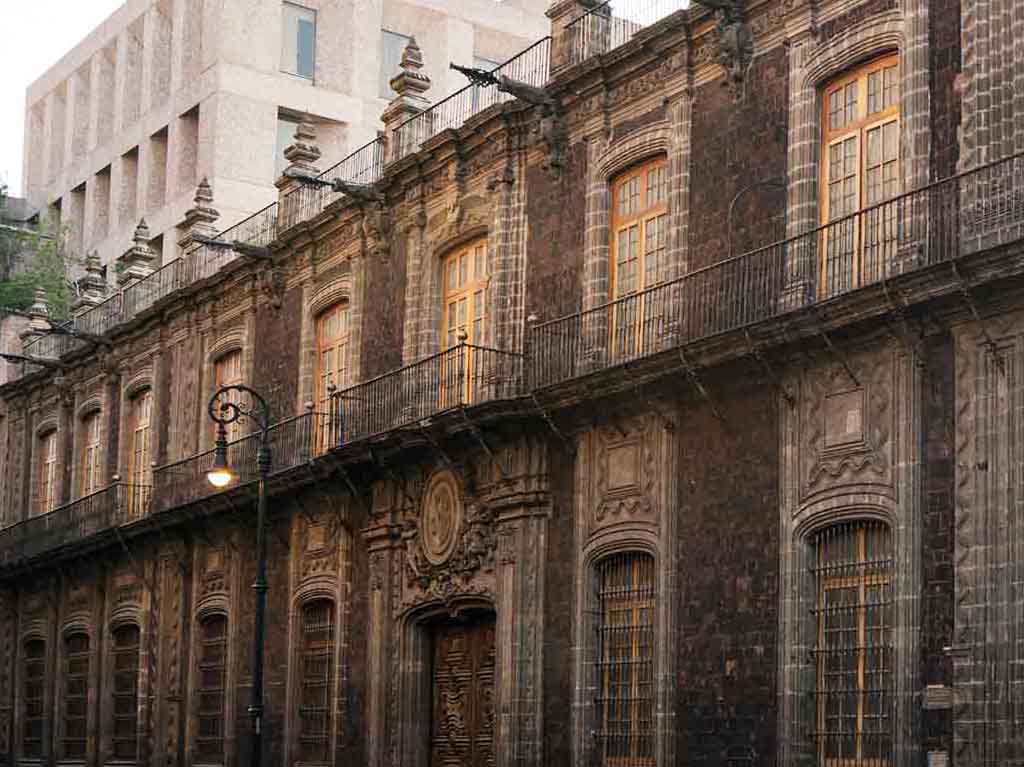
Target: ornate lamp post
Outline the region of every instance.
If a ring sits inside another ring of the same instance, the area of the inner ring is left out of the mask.
[[[253,589],[255,593],[255,621],[252,660],[253,679],[249,712],[252,720],[251,767],[260,767],[262,751],[263,679],[263,667],[266,595],[267,591],[265,527],[266,521],[266,479],[270,468],[271,456],[268,436],[270,423],[269,407],[261,395],[244,385],[221,386],[210,399],[208,409],[210,417],[217,425],[214,464],[207,474],[208,481],[216,488],[225,488],[237,479],[237,475],[227,463],[227,424],[250,419],[260,428],[260,438],[257,456],[258,481],[257,526],[257,568]]]

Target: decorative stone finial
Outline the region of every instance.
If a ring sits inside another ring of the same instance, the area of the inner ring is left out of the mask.
[[[213,192],[208,179],[204,177],[197,186],[194,198],[194,206],[185,213],[184,221],[185,233],[178,243],[182,250],[187,250],[196,242],[197,236],[212,238],[217,234],[214,224],[219,218],[219,213],[213,206]]]
[[[78,280],[79,294],[71,306],[73,312],[78,312],[99,304],[106,298],[107,286],[98,252],[94,251],[86,257],[84,276]]]
[[[381,116],[388,142],[386,158],[388,162],[398,159],[416,147],[402,145],[403,141],[395,137],[395,129],[405,121],[422,112],[430,106],[430,102],[424,95],[431,86],[431,79],[421,72],[423,65],[422,53],[413,36],[404,49],[400,64],[402,70],[389,80],[390,87],[396,94]]]
[[[51,328],[51,324],[49,320],[50,313],[45,289],[38,285],[35,290],[33,302],[27,310],[29,321],[28,327],[19,334],[24,346],[36,338],[49,332]]]
[[[133,244],[118,260],[118,284],[122,287],[146,277],[154,271],[156,252],[148,245],[151,237],[149,228],[143,217],[136,228],[133,238]]]
[[[285,158],[289,163],[284,172],[284,178],[312,178],[318,176],[320,172],[315,163],[321,158],[321,151],[316,141],[316,125],[306,122],[300,122],[297,126],[292,144],[285,148],[283,153]],[[278,185],[280,189],[283,183],[279,181]]]

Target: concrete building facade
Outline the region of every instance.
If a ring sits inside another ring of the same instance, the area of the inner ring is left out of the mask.
[[[474,0],[451,2],[311,0],[299,3],[274,0],[130,0],[27,89],[24,164],[25,193],[36,207],[53,207],[67,232],[69,250],[80,256],[96,250],[106,266],[127,247],[139,218],[146,217],[160,261],[180,255],[178,239],[198,181],[204,177],[216,188],[224,225],[232,224],[276,199],[274,182],[285,164],[281,155],[300,119],[318,125],[324,155],[337,160],[377,136],[380,114],[392,95],[387,85],[409,36],[416,35],[431,64],[437,100],[465,84],[463,77],[447,69],[448,62],[493,67],[544,34],[547,25],[541,0]]]
[[[223,384],[255,387],[272,410],[264,750],[265,765],[692,767],[1002,767],[1024,760],[1022,414],[1024,406],[1024,176],[1019,4],[946,0],[780,0],[708,9],[558,0],[548,7],[552,33],[486,81],[505,95],[477,111],[473,93],[424,111],[426,56],[407,44],[379,144],[366,151],[386,161],[369,182],[350,166],[324,170],[312,125],[299,130],[274,204],[236,238],[204,238],[169,289],[142,231],[123,260],[129,277],[117,294],[92,296],[63,333],[48,334],[42,309],[32,316],[31,364],[0,390],[0,762],[234,767],[249,762],[257,440],[250,423],[233,424],[225,459],[239,475],[225,490],[204,481],[218,458],[209,402]],[[201,189],[194,210],[217,204]]]

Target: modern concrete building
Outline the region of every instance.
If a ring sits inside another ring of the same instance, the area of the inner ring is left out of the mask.
[[[282,149],[291,142],[298,119],[316,123],[325,161],[334,161],[376,137],[381,113],[392,96],[386,81],[397,72],[401,51],[414,34],[432,70],[434,100],[465,85],[464,77],[448,69],[448,62],[482,66],[503,60],[546,33],[545,0],[302,0],[301,4],[276,0],[130,0],[27,89],[24,171],[25,192],[35,206],[53,206],[67,232],[71,249],[80,254],[97,249],[105,266],[125,250],[140,216],[147,220],[159,258],[165,262],[179,254],[178,229],[193,200],[197,181],[206,176],[216,191],[222,226],[229,225],[276,199],[275,178],[283,166]]]

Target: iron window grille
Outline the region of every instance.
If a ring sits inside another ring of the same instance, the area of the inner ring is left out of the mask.
[[[656,598],[654,559],[646,553],[628,552],[607,557],[597,564],[597,603],[598,627],[596,669],[597,690],[595,731],[598,762],[603,766],[628,767],[654,765],[654,611]]]
[[[302,614],[302,654],[301,665],[302,673],[299,709],[299,758],[304,763],[330,763],[330,710],[333,669],[334,623],[334,603],[328,600],[318,600],[305,605]]]
[[[813,653],[816,678],[814,742],[820,767],[882,767],[891,763],[893,744],[893,557],[890,530],[885,524],[874,521],[860,521],[832,526],[816,534],[812,541],[814,553],[812,569],[817,602],[812,610],[816,632]]]
[[[208,764],[222,764],[224,759],[224,719],[226,676],[227,632],[227,618],[221,615],[214,615],[203,619],[200,624],[200,640],[197,687],[197,719],[196,752],[199,761]]]
[[[63,716],[63,757],[70,759],[84,759],[87,752],[87,726],[90,640],[88,634],[78,632],[67,635],[64,641]]]
[[[113,632],[113,691],[113,730],[112,737],[114,758],[120,760],[134,761],[137,757],[138,747],[138,684],[140,641],[140,628],[130,623],[119,628]]]
[[[24,643],[23,719],[22,740],[22,752],[25,757],[39,759],[43,754],[43,741],[45,717],[45,682],[46,648],[45,641],[38,639],[32,639]]]

